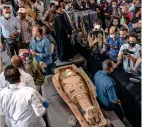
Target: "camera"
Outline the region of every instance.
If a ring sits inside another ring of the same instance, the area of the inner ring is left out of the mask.
[[[133,54],[134,54],[134,52],[129,50],[130,49],[124,49],[122,50],[124,54],[124,55]]]
[[[89,36],[92,37],[93,37],[93,39],[97,38],[101,38],[102,36],[102,31],[101,30],[97,30],[95,31],[89,32]]]

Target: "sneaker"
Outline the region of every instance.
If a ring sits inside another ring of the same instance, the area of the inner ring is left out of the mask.
[[[139,76],[135,73],[131,73],[131,77],[129,79],[130,81],[138,83],[142,81],[141,80]]]

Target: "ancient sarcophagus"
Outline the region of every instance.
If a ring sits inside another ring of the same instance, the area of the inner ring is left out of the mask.
[[[73,28],[77,33],[78,37],[77,35],[77,38],[81,44],[83,44],[87,45],[87,32],[91,30],[93,27],[94,20],[98,18],[97,15],[97,13],[95,11],[89,10],[80,11],[76,10],[73,9],[73,10],[68,11],[68,15],[70,16],[71,23]]]
[[[82,127],[103,127],[107,125],[107,123],[102,113],[96,100],[95,88],[94,87],[91,81],[83,70],[78,69],[75,65],[70,65],[59,68],[58,67],[55,71],[55,75],[53,77],[53,82],[55,87],[59,94],[68,105],[74,114],[77,118],[79,122]]]

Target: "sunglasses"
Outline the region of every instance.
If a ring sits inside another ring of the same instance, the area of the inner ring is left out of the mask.
[[[2,8],[6,9],[10,9],[10,7],[9,6],[5,6]]]
[[[5,12],[5,14],[10,14],[12,12]]]

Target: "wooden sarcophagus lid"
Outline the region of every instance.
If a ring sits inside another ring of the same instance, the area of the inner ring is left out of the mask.
[[[68,105],[78,120],[81,126],[84,127],[104,127],[108,124],[107,123],[100,109],[96,99],[95,87],[91,81],[83,70],[79,69],[74,65],[70,65],[66,66],[55,69],[55,74],[53,77],[53,82],[55,87],[59,94]]]

